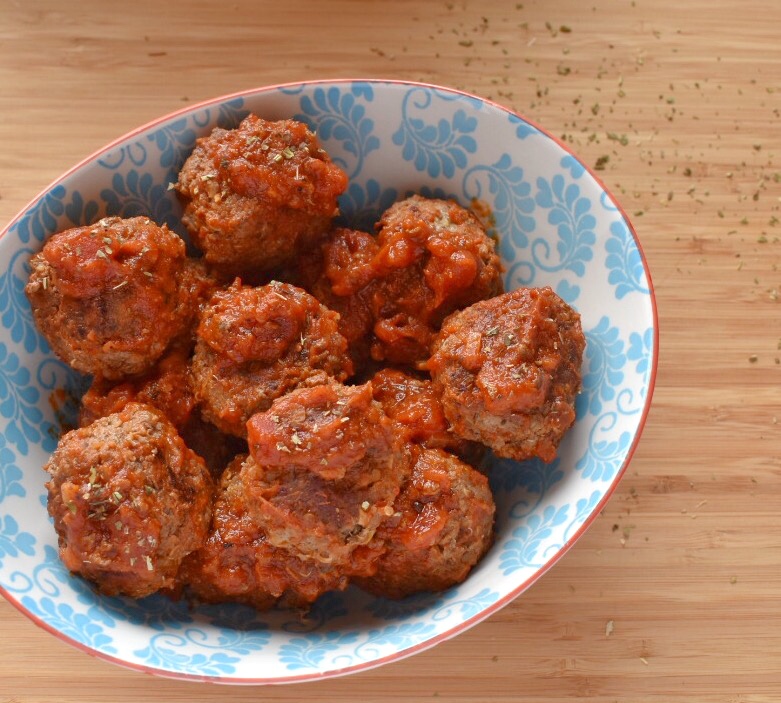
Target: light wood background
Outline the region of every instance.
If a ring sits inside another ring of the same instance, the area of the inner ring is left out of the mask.
[[[138,2],[0,0],[0,221],[7,222],[48,183],[85,156],[140,124],[195,101],[271,83],[330,77],[384,77],[428,81],[462,88],[511,106],[567,141],[588,164],[609,156],[602,176],[632,217],[650,264],[660,313],[661,352],[655,400],[637,454],[612,500],[582,540],[537,584],[485,623],[416,657],[343,679],[276,688],[230,688],[157,679],[97,661],[43,632],[5,602],[0,602],[0,703],[183,701],[525,701],[549,703],[583,699],[604,702],[668,701],[750,703],[781,701],[781,402],[781,307],[779,303],[781,247],[781,2],[774,0],[524,0],[520,3],[495,0],[337,0]]]

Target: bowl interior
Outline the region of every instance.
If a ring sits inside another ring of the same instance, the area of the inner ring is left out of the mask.
[[[631,227],[609,193],[572,154],[541,130],[513,113],[468,95],[431,86],[383,81],[326,81],[261,89],[199,105],[148,125],[101,151],[62,177],[15,220],[0,238],[0,260],[7,262],[0,281],[0,583],[5,596],[43,627],[98,656],[163,675],[238,682],[298,681],[367,668],[421,650],[474,624],[520,593],[572,544],[608,497],[629,460],[650,403],[656,355],[655,310],[649,276]],[[64,569],[56,554],[56,536],[46,512],[43,465],[56,445],[59,428],[72,422],[85,381],[54,357],[35,328],[23,289],[28,274],[27,261],[49,234],[69,226],[90,223],[104,215],[145,215],[182,233],[179,203],[168,188],[198,138],[216,126],[233,127],[250,111],[269,119],[296,118],[309,122],[334,160],[347,171],[351,184],[341,200],[342,217],[354,226],[370,229],[377,215],[396,200],[414,192],[455,199],[482,212],[498,239],[507,288],[549,285],[581,313],[587,344],[576,422],[554,462],[490,460],[488,467],[497,503],[497,542],[465,583],[446,592],[391,602],[352,589],[322,597],[305,617],[291,612],[258,613],[238,605],[189,607],[157,595],[138,601],[100,596]]]

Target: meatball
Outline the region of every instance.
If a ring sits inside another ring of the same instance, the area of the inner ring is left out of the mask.
[[[251,457],[244,455],[236,458],[224,472],[214,506],[212,526],[204,547],[190,555],[183,562],[177,580],[201,601],[211,602],[238,601],[264,611],[276,604],[285,607],[306,607],[326,591],[345,589],[354,573],[367,575],[372,573],[379,550],[363,546],[356,549],[350,570],[344,565],[334,565],[297,556],[287,549],[276,547],[270,542],[255,509],[254,499],[259,489],[258,483],[261,470]]]
[[[216,292],[203,312],[198,329],[192,369],[195,394],[202,403],[202,416],[226,433],[246,438],[246,423],[251,415],[268,409],[273,400],[302,385],[324,383],[331,376],[339,380],[345,380],[353,370],[347,352],[347,342],[338,330],[338,316],[325,308],[311,295],[292,285],[275,282],[256,288],[245,286],[238,279],[228,290]]]
[[[347,188],[347,176],[328,156],[306,125],[293,120],[267,121],[251,114],[235,130],[215,129],[210,136],[199,139],[194,150],[181,169],[176,187],[184,202],[183,224],[209,264],[238,273],[249,268],[271,269],[295,259],[298,244],[308,245],[312,239],[327,231],[333,218],[338,212],[337,198]]]
[[[478,443],[463,439],[452,432],[450,425],[444,414],[441,403],[433,388],[431,380],[427,378],[415,377],[399,370],[388,368],[378,371],[371,379],[374,399],[379,402],[388,416],[400,426],[403,438],[407,441],[429,448],[438,448],[454,453],[470,464],[479,461],[483,453],[484,447]]]
[[[383,214],[378,224],[378,251],[371,264],[374,277],[381,280],[372,293],[372,302],[374,342],[371,351],[373,359],[398,364],[415,364],[428,358],[430,345],[444,318],[453,311],[502,292],[501,269],[494,242],[486,233],[474,215],[452,201],[428,199],[416,195],[393,205]]]
[[[350,356],[356,369],[362,368],[370,357],[371,334],[374,321],[371,308],[372,277],[371,260],[376,254],[378,247],[374,236],[365,232],[343,228],[337,228],[330,232],[328,237],[318,246],[303,254],[298,263],[294,279],[324,305],[339,315],[339,330],[346,339]]]
[[[462,582],[491,545],[493,536],[494,502],[486,477],[455,457],[439,449],[419,449],[411,476],[404,486],[394,506],[395,515],[378,530],[376,540],[384,542],[386,549],[378,561],[376,573],[372,577],[356,579],[357,584],[378,596],[397,599],[422,591],[440,591]]]
[[[218,477],[229,462],[238,454],[246,451],[246,442],[237,437],[224,434],[211,424],[204,421],[200,415],[191,382],[189,344],[177,343],[171,348],[148,374],[119,382],[111,382],[96,377],[83,397],[79,415],[79,425],[85,427],[100,418],[120,411],[130,403],[137,402],[148,404],[160,410],[175,427],[188,447],[204,460],[212,476]]]
[[[94,378],[89,388],[83,397],[79,417],[79,425],[83,427],[89,425],[97,419],[119,411],[132,401],[152,405],[163,413],[179,432],[186,426],[191,417],[196,404],[191,385],[189,368],[190,352],[190,344],[174,344],[170,350],[160,359],[149,373],[119,382],[114,382],[98,377]]]
[[[97,420],[87,427],[65,434],[44,469],[51,475],[48,484],[48,508],[58,534],[60,558],[68,569],[94,582],[99,590],[108,595],[145,596],[174,584],[177,571],[184,557],[201,546],[205,540],[211,513],[212,483],[203,461],[186,447],[174,428],[159,411],[147,405],[132,403],[119,412]]]
[[[194,259],[188,258],[185,262],[181,280],[181,289],[180,310],[183,318],[186,322],[182,342],[183,346],[194,344],[194,337],[200,314],[207,303],[215,292],[229,283],[231,281],[222,282],[215,273],[205,263],[202,259]]]
[[[499,456],[519,460],[538,457],[547,462],[555,458],[560,440],[575,420],[574,401],[581,388],[581,363],[585,342],[579,315],[550,289],[546,288],[523,288],[474,305],[447,318],[434,345],[428,367],[432,375],[435,390],[440,396],[445,414],[457,435],[485,443]]]
[[[185,275],[185,243],[164,225],[160,226],[143,217],[126,219],[108,217],[91,226],[73,228],[52,236],[40,252],[30,260],[31,274],[25,289],[38,327],[58,356],[78,371],[114,379],[147,371],[163,353],[171,341],[186,329],[191,315],[187,302],[191,297],[190,286],[181,284]]]
[[[369,543],[380,524],[394,513],[393,503],[410,469],[409,453],[379,404],[373,400],[370,384],[349,387],[333,382],[325,385],[297,390],[275,401],[267,412],[254,415],[248,423],[248,439],[251,456],[260,468],[252,495],[258,518],[271,543],[300,557],[328,564],[349,566],[356,549]]]

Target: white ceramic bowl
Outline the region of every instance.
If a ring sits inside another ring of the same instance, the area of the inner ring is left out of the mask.
[[[68,642],[99,657],[140,670],[173,677],[239,683],[272,683],[301,681],[363,670],[421,651],[481,621],[524,591],[574,543],[607,501],[630,460],[650,404],[656,366],[658,338],[653,290],[639,243],[624,213],[599,181],[566,147],[524,118],[490,102],[454,90],[421,84],[368,80],[339,80],[267,87],[221,98],[185,109],[144,126],[98,152],[54,182],[2,232],[0,239],[0,493],[0,589],[6,598],[39,625]],[[346,216],[368,228],[379,211],[411,192],[485,203],[493,215],[508,287],[549,285],[581,313],[587,341],[577,419],[554,463],[494,461],[490,473],[498,507],[496,544],[464,583],[448,591],[395,602],[374,598],[354,589],[321,597],[304,620],[290,612],[257,613],[242,606],[205,606],[194,609],[158,595],[139,601],[99,596],[84,581],[69,574],[57,557],[55,532],[46,514],[43,464],[55,446],[60,419],[71,417],[85,381],[54,357],[35,328],[24,292],[29,257],[54,231],[109,215],[147,215],[180,231],[178,202],[167,189],[198,137],[216,126],[234,126],[249,111],[270,119],[296,117],[313,125],[329,154],[349,173],[350,185],[340,204]]]

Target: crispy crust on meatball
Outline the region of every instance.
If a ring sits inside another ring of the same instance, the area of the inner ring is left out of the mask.
[[[203,461],[186,447],[174,428],[159,411],[147,405],[132,403],[119,412],[97,420],[87,427],[74,430],[64,435],[45,468],[50,475],[48,483],[48,509],[59,537],[60,557],[67,568],[93,582],[106,595],[121,594],[139,598],[171,586],[183,558],[204,543],[210,518],[213,489],[211,480]]]
[[[347,352],[347,342],[339,332],[337,315],[323,307],[313,296],[294,286],[277,282],[257,288],[243,286],[238,280],[227,290],[217,292],[203,311],[198,329],[192,369],[195,394],[202,404],[203,416],[224,432],[245,438],[247,421],[252,414],[268,409],[273,400],[300,386],[324,383],[331,377],[344,381],[353,370]]]
[[[360,586],[376,595],[396,599],[422,591],[440,591],[462,582],[491,545],[493,537],[494,502],[486,477],[452,455],[439,449],[417,449],[412,475],[405,484],[394,505],[395,515],[379,529],[376,539],[384,543],[385,550],[377,563],[377,571],[372,577],[355,579]]]
[[[30,262],[31,272],[25,291],[30,301],[37,326],[58,356],[78,371],[115,379],[147,371],[163,353],[171,341],[185,330],[191,317],[189,301],[191,287],[182,285],[185,275],[185,244],[176,234],[144,217],[126,219],[107,217],[93,225],[69,229],[52,236]]]
[[[327,231],[331,220],[338,212],[337,197],[347,188],[347,176],[328,156],[307,126],[294,120],[268,121],[249,114],[235,130],[215,129],[209,136],[198,139],[194,150],[181,169],[176,187],[185,204],[182,221],[209,264],[238,273],[248,268],[271,269],[291,261],[295,256],[299,245],[308,245],[312,239]]]
[[[446,416],[457,435],[485,443],[499,456],[520,460],[536,457],[550,462],[555,458],[560,441],[575,419],[575,399],[581,388],[581,364],[585,342],[579,315],[549,288],[522,288],[471,306],[447,318],[433,347],[431,360],[427,364]]]

